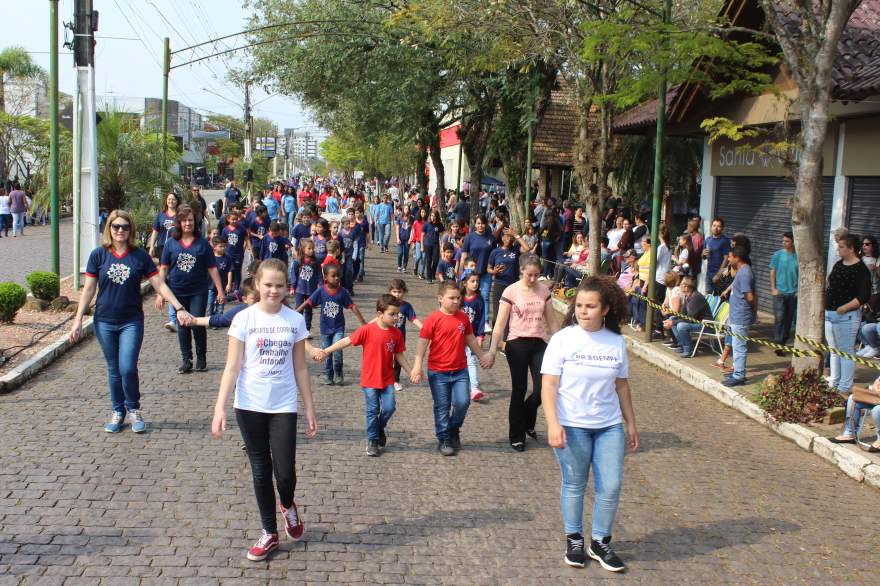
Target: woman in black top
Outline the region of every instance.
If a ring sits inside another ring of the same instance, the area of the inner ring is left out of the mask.
[[[828,345],[845,352],[853,353],[856,339],[860,326],[861,316],[860,307],[869,300],[871,289],[871,276],[866,266],[859,258],[859,240],[855,235],[846,234],[837,241],[837,248],[840,259],[834,266],[828,278],[828,286],[826,290],[825,319],[825,335]],[[849,394],[852,386],[855,366],[853,361],[831,354],[829,387],[845,394]]]

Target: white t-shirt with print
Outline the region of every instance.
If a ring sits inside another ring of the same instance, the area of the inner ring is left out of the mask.
[[[551,339],[545,351],[541,370],[542,374],[560,376],[557,400],[557,416],[560,424],[565,426],[594,429],[600,429],[622,422],[622,414],[616,388],[616,378],[628,378],[628,362],[626,346],[623,336],[615,334],[604,328],[596,332],[588,332],[577,324],[560,330]]]
[[[229,335],[245,343],[244,361],[236,383],[234,407],[238,409],[268,413],[288,413],[297,411],[298,390],[293,367],[292,354],[294,344],[309,336],[303,315],[283,305],[277,314],[264,313],[256,304],[235,315],[229,330]]]

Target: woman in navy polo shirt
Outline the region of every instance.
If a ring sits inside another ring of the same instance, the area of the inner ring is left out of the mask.
[[[69,337],[74,343],[82,337],[82,317],[98,290],[93,324],[94,330],[107,362],[110,396],[113,412],[110,420],[105,426],[105,431],[115,433],[120,430],[128,413],[132,431],[140,433],[147,429],[140,410],[139,379],[137,365],[138,357],[143,339],[144,321],[140,283],[145,277],[157,292],[176,308],[180,324],[189,324],[192,318],[159,275],[155,265],[147,252],[136,245],[135,227],[131,214],[122,210],[115,210],[109,214],[102,237],[102,245],[91,252],[87,263],[84,287]]]
[[[474,231],[467,234],[463,241],[460,265],[462,268],[467,258],[473,258],[476,262],[475,274],[480,275],[480,294],[484,301],[485,308],[491,307],[490,298],[490,290],[492,282],[492,275],[487,271],[490,253],[497,247],[497,242],[494,236],[488,229],[489,224],[485,215],[479,214],[474,221]]]
[[[163,251],[161,262],[160,277],[163,281],[167,278],[171,289],[181,304],[193,317],[202,317],[206,315],[209,279],[213,281],[217,294],[216,302],[221,305],[225,303],[224,289],[219,274],[211,245],[203,238],[192,209],[182,205],[175,220],[174,227]],[[184,374],[193,371],[192,354],[192,340],[195,339],[196,371],[207,371],[206,356],[206,345],[207,335],[204,327],[178,327],[178,339],[182,357],[182,363],[177,372]],[[161,296],[156,298],[156,309],[161,309],[164,302]]]

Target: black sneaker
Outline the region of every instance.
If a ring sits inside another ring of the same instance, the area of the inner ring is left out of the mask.
[[[460,430],[455,430],[450,432],[449,442],[452,448],[457,451],[461,449]]]
[[[380,453],[379,443],[375,440],[368,440],[366,450],[366,455],[373,457],[379,457]]]
[[[677,341],[669,339],[662,341],[663,345],[670,347],[678,345]]]
[[[384,428],[380,428],[379,433],[378,445],[381,447],[385,448],[387,441],[387,436],[386,436]]]
[[[206,358],[202,357],[203,358],[197,358],[195,364],[195,371],[199,372],[203,372],[207,371],[207,365]]]
[[[184,359],[178,369],[178,374],[187,374],[193,371],[193,367],[192,361],[188,359]]]
[[[451,445],[449,439],[441,439],[438,443],[438,451],[444,456],[451,456],[455,455],[455,449]]]
[[[599,562],[602,567],[607,570],[613,572],[621,572],[626,568],[620,559],[610,547],[609,543],[612,537],[608,536],[599,541],[591,539],[590,546],[587,553],[589,557]]]
[[[525,432],[527,436],[532,438],[533,440],[537,441],[538,437],[536,432],[534,429],[530,429]]]
[[[568,566],[583,568],[586,564],[585,541],[583,537],[579,532],[566,535],[567,546],[564,561]]]
[[[511,446],[515,451],[520,452],[524,452],[525,450],[525,446],[524,442],[513,442],[512,441]]]
[[[333,384],[339,386],[344,385],[344,375],[341,373],[336,373],[333,377]]]

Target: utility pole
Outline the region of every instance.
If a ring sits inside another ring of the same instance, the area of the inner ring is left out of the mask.
[[[250,92],[250,82],[246,81],[244,85],[244,95],[245,99],[244,112],[245,134],[244,155],[246,166],[245,174],[246,182],[246,193],[248,198],[250,198],[251,192],[251,179],[247,178],[252,176],[252,134],[253,130],[252,125]]]
[[[49,180],[51,216],[51,271],[60,276],[59,245],[59,180],[58,176],[59,168],[58,137],[59,123],[58,92],[59,88],[58,57],[58,0],[49,0],[50,16],[50,78],[49,90],[50,112],[50,147]]]
[[[171,57],[170,50],[170,39],[165,36],[163,46],[163,93],[161,113],[161,131],[162,135],[161,139],[162,147],[162,173],[167,172],[167,142],[168,120],[168,94],[169,86],[170,64]]]
[[[80,285],[80,276],[84,269],[82,265],[83,249],[90,251],[98,246],[99,209],[98,197],[97,116],[95,94],[94,49],[94,32],[98,30],[98,13],[93,10],[92,0],[75,0],[73,52],[77,78],[74,117],[74,163],[73,174],[74,196],[74,286],[78,289]]]
[[[659,226],[663,173],[663,141],[666,119],[667,74],[664,70],[660,83],[658,94],[658,104],[656,128],[653,195],[652,201],[651,224],[651,244],[650,248],[647,297],[653,300],[655,295],[656,283],[654,276],[656,272],[657,251],[659,244]],[[650,342],[652,337],[654,310],[647,306],[645,330],[646,341]],[[663,21],[666,26],[671,22],[671,0],[665,0],[663,11]]]

